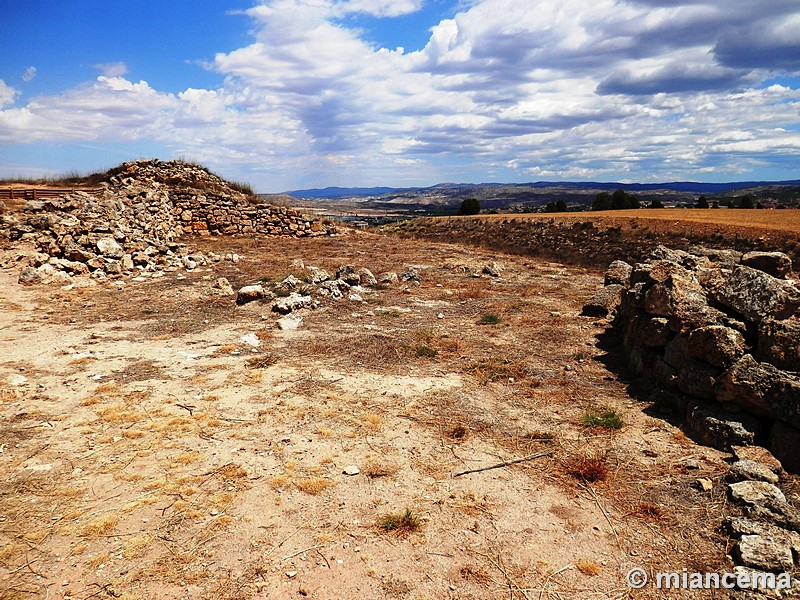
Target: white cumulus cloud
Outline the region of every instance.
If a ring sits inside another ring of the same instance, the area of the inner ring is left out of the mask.
[[[356,13],[389,19],[420,10],[423,0],[264,0],[246,12],[251,21],[252,42],[237,49],[216,54],[207,66],[225,78],[217,89],[188,88],[177,94],[160,92],[145,82],[128,81],[124,63],[97,64],[103,75],[95,81],[54,95],[34,98],[21,107],[0,110],[0,140],[24,130],[31,139],[153,139],[220,168],[227,162],[252,171],[274,190],[308,184],[391,183],[475,179],[498,169],[510,177],[663,179],[696,178],[698,173],[732,175],[771,165],[785,167],[787,155],[796,155],[800,97],[786,78],[800,74],[800,4],[784,0],[748,3],[737,0],[469,0],[433,27],[425,47],[414,53],[377,47],[364,32],[347,26],[343,16]],[[16,92],[0,81],[0,108],[13,102]]]

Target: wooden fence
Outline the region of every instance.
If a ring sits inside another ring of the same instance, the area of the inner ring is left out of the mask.
[[[32,189],[14,188],[0,189],[0,200],[22,200],[24,201],[37,200],[45,198],[54,198],[76,191],[75,189],[30,188]],[[85,191],[93,191],[91,190],[82,190]]]

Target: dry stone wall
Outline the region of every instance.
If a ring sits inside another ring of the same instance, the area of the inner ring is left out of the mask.
[[[584,307],[585,315],[614,315],[613,325],[621,332],[623,348],[639,390],[646,393],[651,401],[667,406],[685,419],[685,428],[697,441],[725,450],[737,445],[766,445],[789,471],[800,473],[800,319],[800,288],[791,277],[792,263],[783,253],[719,251],[698,249],[691,253],[659,246],[646,262],[630,265],[619,260],[611,264],[606,274],[605,285]]]
[[[124,275],[146,269],[190,268],[202,259],[192,254],[176,240],[183,235],[232,234],[299,237],[335,234],[334,225],[287,208],[253,203],[249,197],[228,183],[201,167],[177,161],[168,162],[153,160],[126,163],[108,172],[95,192],[77,191],[57,198],[28,202],[21,213],[0,215],[0,229],[11,242],[27,242],[36,250],[28,259],[20,277],[22,283],[68,282],[70,276],[90,273],[97,277]]]

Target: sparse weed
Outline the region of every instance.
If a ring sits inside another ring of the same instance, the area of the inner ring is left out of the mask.
[[[418,517],[410,508],[406,508],[402,514],[388,514],[382,517],[378,522],[378,527],[383,530],[389,532],[394,532],[403,533],[416,531],[420,526],[420,522]]]
[[[488,313],[481,315],[479,323],[483,325],[496,325],[500,323],[502,319],[501,319],[500,315],[493,313]]]
[[[599,427],[609,429],[622,429],[625,425],[624,421],[619,413],[612,409],[605,409],[602,413],[598,414],[594,412],[588,412],[583,419],[583,424],[588,427]]]

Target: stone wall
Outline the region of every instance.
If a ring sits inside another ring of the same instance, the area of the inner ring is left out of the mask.
[[[144,270],[185,267],[197,262],[178,239],[182,235],[232,234],[299,237],[335,234],[334,225],[287,208],[257,203],[233,186],[201,167],[181,162],[138,161],[124,164],[108,172],[94,192],[77,191],[55,198],[28,202],[22,212],[0,214],[0,230],[9,241],[32,247],[35,251],[27,260],[19,281],[28,283],[67,282],[70,275],[118,276]]]
[[[251,203],[244,199],[213,193],[199,193],[195,189],[174,190],[170,196],[174,209],[174,215],[179,232],[203,235],[215,234],[282,235],[301,237],[324,235],[333,232],[333,226],[318,219],[313,219],[289,208]]]
[[[659,246],[646,262],[632,265],[616,260],[607,269],[604,288],[584,306],[585,315],[614,315],[613,326],[621,332],[623,349],[630,368],[637,379],[636,388],[651,401],[668,407],[685,419],[685,430],[698,441],[727,451],[734,445],[766,445],[789,471],[800,473],[800,322],[797,312],[800,307],[800,289],[791,278],[792,263],[785,254],[757,252],[743,254],[728,250],[698,250],[692,254]]]

